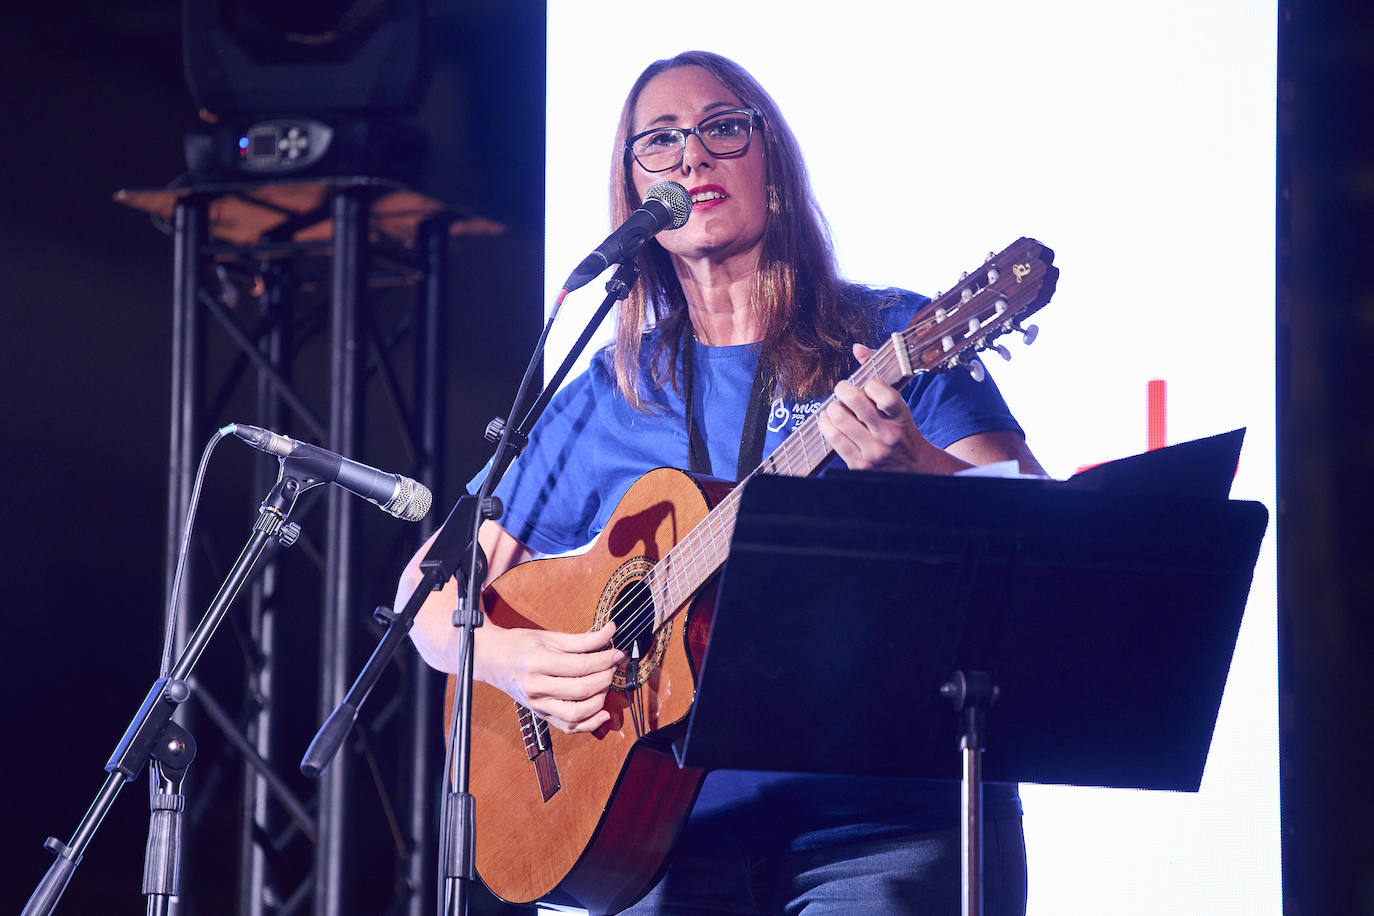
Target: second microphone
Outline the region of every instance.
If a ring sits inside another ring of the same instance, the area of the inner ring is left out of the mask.
[[[428,512],[432,503],[432,495],[426,487],[411,478],[385,472],[342,456],[323,448],[298,441],[264,428],[242,424],[230,424],[220,430],[224,435],[232,434],[258,449],[280,457],[301,461],[310,473],[324,482],[331,482],[377,505],[393,516],[409,521],[420,521]]]

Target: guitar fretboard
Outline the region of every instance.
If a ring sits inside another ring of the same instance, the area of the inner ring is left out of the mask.
[[[817,417],[834,400],[833,395],[824,400],[781,445],[717,504],[700,523],[662,557],[646,576],[654,606],[654,629],[658,628],[690,599],[725,561],[732,538],[740,500],[745,484],[757,474],[805,477],[815,473],[834,453],[821,434]],[[899,387],[912,376],[903,372],[911,366],[898,351],[900,335],[894,335],[848,379],[859,388],[874,377]]]

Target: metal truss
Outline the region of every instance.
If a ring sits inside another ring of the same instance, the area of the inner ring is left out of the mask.
[[[481,220],[467,220],[398,187],[365,178],[127,194],[123,202],[169,217],[174,243],[172,374],[165,592],[169,598],[184,514],[202,444],[214,429],[233,419],[269,427],[421,480],[439,492],[447,266],[450,234],[458,222],[477,232],[500,231]],[[438,723],[436,679],[411,652],[398,661],[399,675],[376,691],[350,741],[315,785],[304,784],[294,769],[311,733],[342,697],[361,663],[366,618],[359,578],[380,569],[393,582],[405,559],[438,522],[429,518],[419,530],[386,518],[340,488],[329,487],[297,508],[306,532],[293,552],[268,556],[230,620],[242,661],[240,684],[226,684],[203,673],[194,684],[191,718],[212,723],[227,741],[219,757],[205,756],[190,803],[189,864],[181,899],[195,901],[196,877],[207,872],[212,849],[238,858],[235,912],[251,916],[311,911],[320,916],[360,911],[355,894],[360,867],[392,884],[388,912],[417,914],[432,907],[434,757],[432,727]],[[212,535],[198,538],[183,586],[177,631],[180,643],[195,622],[198,568],[208,583],[219,564]],[[306,653],[289,643],[287,632],[313,613],[301,596],[318,601],[318,657],[313,663],[314,706],[293,658]],[[353,808],[381,812],[392,867],[365,851]],[[237,793],[238,819],[232,850],[201,834],[223,824],[229,794]],[[275,467],[263,459],[247,492],[264,495],[275,478]],[[198,911],[227,912],[227,901],[191,906]],[[293,733],[284,741],[281,722],[290,714]],[[241,688],[241,702],[226,699]]]

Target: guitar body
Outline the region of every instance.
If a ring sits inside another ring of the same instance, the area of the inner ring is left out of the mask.
[[[659,876],[704,778],[704,771],[678,768],[661,730],[685,721],[694,697],[696,672],[705,649],[714,599],[714,579],[697,594],[688,613],[670,617],[658,632],[640,636],[639,689],[626,693],[619,674],[606,702],[612,721],[594,734],[568,735],[546,727],[501,691],[481,683],[475,685],[470,789],[476,800],[476,864],[483,881],[499,897],[518,904],[547,899],[580,905],[594,913],[615,911],[639,899]],[[582,555],[542,559],[518,565],[496,579],[484,592],[486,614],[496,625],[578,633],[600,628],[647,570],[699,523],[732,484],[698,480],[681,471],[660,468],[641,477],[626,494],[593,547]],[[641,729],[636,729],[629,702],[638,702]],[[629,651],[618,632],[615,644]]]

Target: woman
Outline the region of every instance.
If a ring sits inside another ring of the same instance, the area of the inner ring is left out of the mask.
[[[619,313],[616,342],[558,396],[500,489],[506,515],[481,530],[491,578],[536,554],[571,550],[593,540],[627,488],[642,473],[664,464],[739,479],[833,391],[835,398],[817,420],[827,442],[850,468],[946,473],[975,464],[1015,458],[1028,473],[1041,471],[995,387],[958,373],[920,378],[907,398],[877,380],[860,389],[843,380],[891,330],[900,329],[924,300],[900,290],[875,291],[841,281],[795,140],[770,97],[742,67],[711,53],[690,52],[650,65],[635,83],[623,109],[613,160],[612,221],[626,219],[656,180],[675,180],[687,188],[695,206],[686,227],[661,234],[638,255],[643,277]],[[955,912],[959,900],[956,784],[724,772],[709,775],[668,874],[632,912],[792,912],[804,906],[855,912]],[[476,633],[475,673],[565,732],[591,732],[610,720],[604,699],[624,652],[608,646],[609,629],[573,634],[497,627],[489,623]],[[988,912],[1021,912],[1024,907],[1024,856],[1015,788],[987,793]],[[451,597],[429,602],[413,633],[428,663],[452,672],[456,650]],[[400,588],[407,595],[419,573],[413,561]]]

